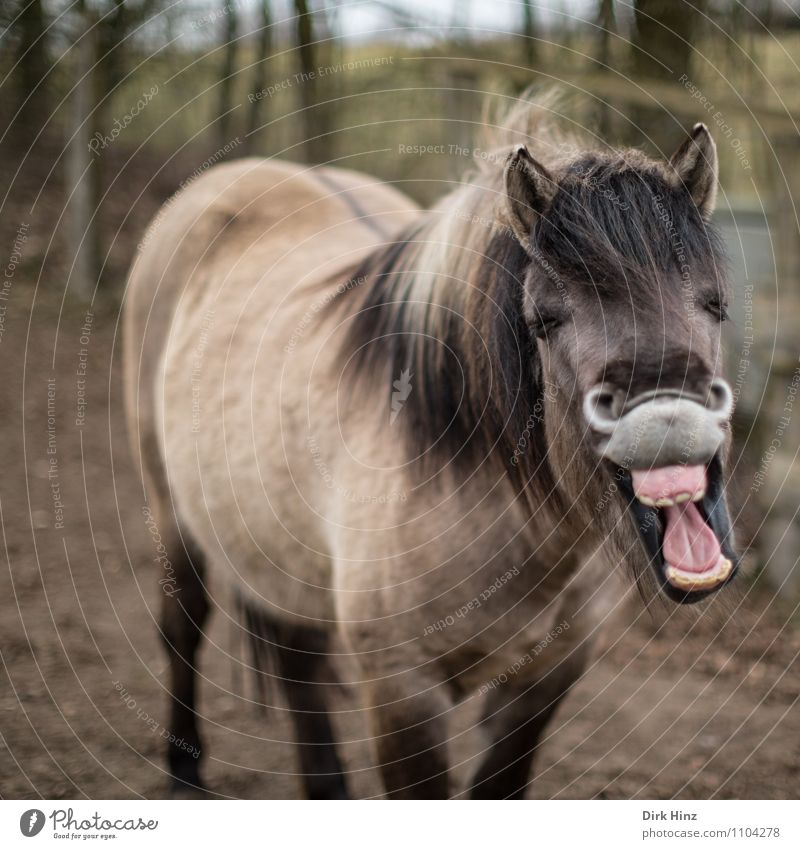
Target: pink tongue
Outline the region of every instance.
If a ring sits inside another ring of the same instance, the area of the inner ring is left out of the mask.
[[[668,564],[690,572],[700,573],[715,567],[721,555],[720,545],[713,532],[703,519],[694,502],[688,502],[681,505],[663,508],[665,512],[666,527],[663,544],[664,559]]]
[[[663,508],[666,525],[663,543],[663,555],[668,564],[686,571],[700,573],[715,567],[721,555],[720,545],[713,532],[703,519],[695,503],[687,502]],[[645,471],[632,471],[632,484],[636,496],[645,496],[653,501],[662,498],[671,498],[684,493],[694,494],[703,491],[706,485],[706,471],[704,465],[694,466],[671,466]]]

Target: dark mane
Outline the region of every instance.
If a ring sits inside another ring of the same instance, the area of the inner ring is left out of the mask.
[[[399,425],[414,457],[422,455],[419,470],[429,474],[453,464],[470,471],[488,459],[499,461],[520,490],[534,478],[548,492],[553,484],[547,463],[538,354],[522,313],[524,275],[531,258],[508,232],[483,226],[476,231],[484,241],[471,252],[469,279],[442,273],[414,291],[424,272],[416,263],[426,255],[425,225],[418,226],[369,256],[353,274],[352,280],[365,282],[344,289],[359,295],[344,294],[350,314],[340,360],[350,387],[369,388],[384,398],[388,411],[393,381],[408,370],[414,391],[403,410]]]
[[[523,313],[525,273],[533,261],[502,221],[497,208],[503,185],[502,155],[493,165],[431,209],[412,228],[366,258],[337,302],[347,312],[340,364],[347,385],[367,390],[385,403],[388,416],[394,383],[405,375],[412,388],[396,424],[420,470],[458,469],[467,474],[484,461],[498,462],[520,489],[532,487],[553,500],[554,487],[544,426],[544,395],[538,350]],[[653,281],[687,266],[715,277],[725,260],[716,231],[703,221],[687,193],[667,178],[666,169],[634,150],[612,153],[590,152],[551,166],[560,184],[549,210],[533,231],[532,249],[572,282],[593,285],[606,296],[627,295],[630,285],[653,288]]]
[[[663,166],[649,161],[635,150],[614,155],[591,153],[575,160],[565,168],[553,203],[534,234],[534,245],[558,271],[574,281],[590,283],[607,295],[626,293],[629,286],[649,285],[653,279],[672,272],[680,274],[683,266],[713,278],[726,265],[720,235],[713,225],[703,221],[687,192],[681,187],[666,180]]]

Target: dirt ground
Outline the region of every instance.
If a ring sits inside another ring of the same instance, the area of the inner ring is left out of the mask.
[[[18,281],[7,306],[0,349],[3,366],[0,443],[3,567],[0,573],[0,796],[5,797],[160,797],[166,788],[159,735],[165,721],[165,663],[156,635],[159,566],[142,515],[143,497],[128,455],[119,385],[120,355],[116,309],[99,304],[88,324],[83,307]],[[530,795],[536,798],[796,797],[800,791],[800,680],[797,669],[800,629],[792,608],[744,582],[739,596],[696,617],[651,615],[632,603],[630,622],[609,638],[597,661],[566,702],[542,746]],[[236,672],[242,651],[224,610],[217,610],[203,655],[200,705],[209,756],[205,772],[212,792],[229,797],[284,798],[300,794],[288,724],[282,708],[260,711],[252,704],[252,686]],[[380,793],[363,716],[353,695],[340,695],[336,720],[354,794],[371,797]],[[451,750],[459,787],[474,766],[483,741],[475,726],[477,696],[453,712]],[[85,423],[77,422],[83,349],[85,350]]]

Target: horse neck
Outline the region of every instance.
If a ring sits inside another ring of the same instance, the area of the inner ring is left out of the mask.
[[[529,259],[511,234],[495,225],[495,207],[500,187],[486,183],[463,186],[426,213],[415,227],[367,259],[354,277],[366,280],[345,297],[349,316],[341,361],[368,392],[383,398],[396,381],[410,391],[401,418],[411,455],[435,458],[436,465],[469,470],[477,463],[496,459],[520,480],[529,463],[543,465],[541,395],[537,381],[536,352],[522,317],[523,276]],[[526,441],[521,454],[516,450],[519,440]],[[537,433],[531,433],[531,423],[536,416]]]
[[[448,420],[437,422],[442,429],[475,446],[478,459],[490,452],[508,467],[512,458],[521,461],[516,442],[530,437],[531,420],[538,417],[537,425],[543,431],[541,391],[538,384],[537,353],[522,315],[522,294],[528,257],[513,235],[496,223],[495,208],[500,188],[491,182],[462,187],[431,210],[416,237],[418,249],[412,265],[406,295],[414,305],[407,314],[416,340],[405,367],[417,372],[417,380],[426,409],[441,408]],[[541,462],[541,446],[527,446],[521,464],[510,467],[513,474],[524,471],[525,459]]]

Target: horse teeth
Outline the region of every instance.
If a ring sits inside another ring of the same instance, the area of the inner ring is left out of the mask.
[[[648,497],[643,495],[637,497],[637,499],[643,504],[647,506],[654,507],[656,506],[656,502]]]
[[[707,589],[715,587],[727,579],[732,570],[732,563],[730,559],[723,557],[716,569],[706,575],[696,575],[687,573],[668,565],[666,571],[670,583],[677,588],[689,591]]]
[[[675,500],[676,504],[681,504],[690,501],[692,497],[690,493],[681,493],[675,496]]]
[[[691,496],[691,501],[696,502],[701,501],[705,495],[705,488],[703,490],[696,492]]]
[[[655,506],[659,507],[663,507],[674,506],[674,502],[672,498],[665,497],[661,497],[655,501]]]

